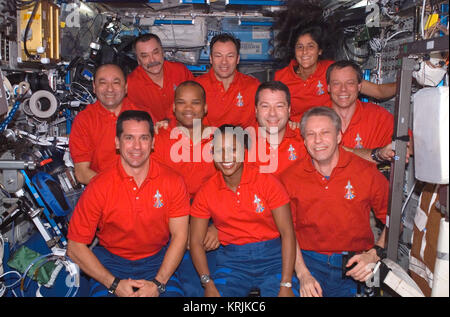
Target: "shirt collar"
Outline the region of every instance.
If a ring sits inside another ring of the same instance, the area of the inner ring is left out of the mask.
[[[279,146],[283,143],[288,139],[296,138],[297,137],[297,133],[296,130],[291,129],[288,123],[287,122],[284,135],[280,143],[279,142]],[[256,132],[258,139],[261,138],[265,138],[267,143],[269,143],[268,142],[267,138],[264,137],[260,130],[260,129],[264,129],[264,127],[262,127],[257,124],[255,130],[256,128]]]
[[[91,106],[95,107],[99,110],[101,115],[109,115],[113,116],[117,118],[114,112],[110,111],[103,106],[99,100],[95,100],[97,101],[89,106]],[[134,105],[131,101],[126,95],[122,101],[121,109],[119,113],[119,114],[127,110],[129,110],[134,109]]]
[[[352,156],[350,152],[345,150],[342,146],[339,146],[339,157],[337,165],[333,168],[332,175],[336,169],[345,168],[350,163]],[[308,172],[315,172],[316,170],[311,157],[310,158],[309,154],[305,160],[304,170]]]
[[[284,136],[283,139],[284,142],[284,139],[291,138],[295,138],[297,135],[297,131],[290,128],[289,123],[287,123]]]
[[[243,171],[239,185],[247,184],[252,183],[254,179],[254,175],[252,167],[246,163],[244,160],[243,167]],[[228,187],[224,180],[222,173],[219,171],[217,171],[219,189],[221,189],[219,190],[228,189]]]
[[[362,120],[362,113],[364,105],[358,98],[356,101],[355,111],[352,116],[349,126],[357,124]],[[333,108],[333,104],[331,100],[331,99],[327,102],[326,106]]]
[[[208,73],[209,75],[210,80],[215,84],[218,85],[218,84],[223,85],[223,83],[219,80],[217,78],[214,72],[213,68],[211,68]],[[238,71],[236,69],[234,75],[233,80],[230,86],[232,86],[236,84],[240,78],[241,77],[241,73]]]
[[[320,79],[324,78],[323,73],[325,73],[328,67],[328,64],[326,60],[318,60],[316,69],[313,74],[312,74],[307,78],[310,79]],[[299,65],[295,58],[293,59],[292,59],[289,65],[289,70],[291,74],[297,78],[302,80],[297,74],[294,69]]]
[[[149,76],[145,70],[141,65],[138,65],[136,69],[139,76],[140,77],[148,83],[150,83],[154,85],[156,85],[153,81]],[[163,62],[163,75],[164,79],[167,73],[166,68],[167,70],[167,63],[165,59]],[[163,81],[166,82],[165,80]]]
[[[160,172],[160,168],[157,162],[153,160],[149,156],[149,164],[150,162],[149,168],[145,181],[157,178],[159,176]],[[122,180],[133,179],[133,177],[127,174],[124,169],[121,161],[120,156],[117,161],[117,171]]]
[[[138,65],[136,70],[137,70],[138,75],[143,79],[146,80],[150,80],[150,79],[143,67],[140,65]]]
[[[356,101],[356,106],[355,111],[353,115],[351,120],[350,125],[356,124],[360,122],[362,118],[362,112],[363,104],[358,98]]]

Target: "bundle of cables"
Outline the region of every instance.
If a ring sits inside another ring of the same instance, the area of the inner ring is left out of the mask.
[[[25,282],[28,272],[33,269],[32,276],[36,276],[40,268],[44,265],[49,262],[54,261],[59,264],[59,263],[65,266],[66,270],[69,274],[70,280],[66,279],[66,285],[68,286],[68,290],[65,295],[65,297],[74,297],[77,295],[80,284],[80,271],[78,266],[73,262],[65,255],[58,255],[53,253],[49,253],[38,257],[32,261],[24,272],[21,277],[13,286],[20,282],[20,290],[22,297],[25,297],[24,290],[27,289],[32,279],[30,279],[25,287]],[[39,286],[37,295],[41,296],[39,290],[40,286]]]
[[[28,50],[27,45],[28,32],[29,33],[31,26],[33,20],[39,7],[39,0],[17,0],[15,1],[16,9],[19,10],[29,8],[33,5],[33,9],[24,31],[23,44],[24,42],[24,51],[27,57],[31,59],[31,60],[35,60],[40,59],[38,55],[31,54]]]
[[[48,263],[54,261],[56,266],[51,276],[55,279],[60,272],[60,268],[65,267],[68,274],[66,278],[65,283],[68,289],[64,297],[74,297],[77,295],[80,285],[80,268],[66,256],[64,249],[57,249],[52,253],[38,256],[31,261],[21,275],[22,269],[16,270],[11,270],[3,273],[3,270],[0,270],[0,297],[3,296],[7,289],[11,289],[11,291],[17,298],[17,295],[14,290],[20,282],[20,288],[21,296],[25,298],[25,291],[29,286],[32,278],[39,281],[38,274],[42,267]],[[3,252],[8,245],[0,233],[0,269],[4,268],[2,264]],[[5,282],[5,276],[12,274],[15,275],[19,278],[8,286]],[[41,285],[38,281],[38,288],[36,292],[36,296],[43,297],[40,291]],[[52,280],[43,286],[51,287],[48,284],[54,285]],[[17,268],[17,266],[12,266],[10,258],[8,265]],[[28,275],[29,280],[25,286],[25,282]],[[22,246],[22,249],[26,251],[26,247]],[[32,253],[36,254],[34,251],[30,250]]]

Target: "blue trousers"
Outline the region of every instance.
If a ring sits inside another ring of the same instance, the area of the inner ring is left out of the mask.
[[[326,255],[311,251],[302,250],[302,255],[305,263],[311,274],[321,286],[323,295],[325,297],[354,297],[357,292],[357,281],[349,277],[342,278],[342,254],[338,254]]]
[[[167,247],[165,247],[156,254],[149,257],[137,260],[129,260],[113,254],[101,246],[97,246],[92,250],[104,267],[110,271],[114,276],[123,279],[141,279],[150,280],[155,277],[162,263]],[[184,296],[180,283],[175,274],[174,274],[166,284],[166,291],[160,297],[175,297]],[[101,284],[94,279],[90,279],[89,287],[90,285],[89,297],[110,297],[116,295],[109,294],[106,287]]]
[[[281,241],[278,237],[277,239],[242,245],[229,245],[220,247],[217,252],[216,257],[216,269],[212,276],[215,284],[222,297],[246,297],[253,288],[259,288],[261,297],[276,297],[279,292],[281,279],[282,267]],[[298,297],[299,283],[295,275],[292,281],[294,294]]]
[[[193,264],[190,254],[189,250],[187,250],[176,272],[177,277],[181,283],[182,289],[186,297],[204,297],[204,289],[201,285],[200,278]],[[216,265],[216,256],[217,250],[207,251],[206,255],[210,272],[214,272]]]

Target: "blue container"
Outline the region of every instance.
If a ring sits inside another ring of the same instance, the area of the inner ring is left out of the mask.
[[[222,21],[221,30],[208,30],[208,44],[215,34],[222,33],[230,33],[241,41],[240,60],[243,61],[254,61],[269,62],[273,60],[272,54],[274,37],[272,28],[273,20],[265,18],[246,19],[242,22],[237,18],[224,18]],[[210,51],[209,44],[201,51],[200,60],[209,62]]]

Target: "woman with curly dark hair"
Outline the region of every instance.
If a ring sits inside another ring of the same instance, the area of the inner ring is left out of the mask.
[[[289,64],[275,73],[275,80],[281,81],[289,87],[292,96],[291,105],[291,121],[299,121],[303,113],[314,106],[328,105],[330,101],[326,79],[326,71],[332,63],[338,49],[342,28],[338,27],[338,23],[329,16],[325,17],[323,9],[317,4],[312,1],[304,0],[290,0],[287,9],[279,14],[275,28],[280,29],[277,36],[278,54],[289,60]],[[393,97],[396,92],[396,83],[378,85],[364,80],[362,84],[361,93],[376,99],[385,99]]]

